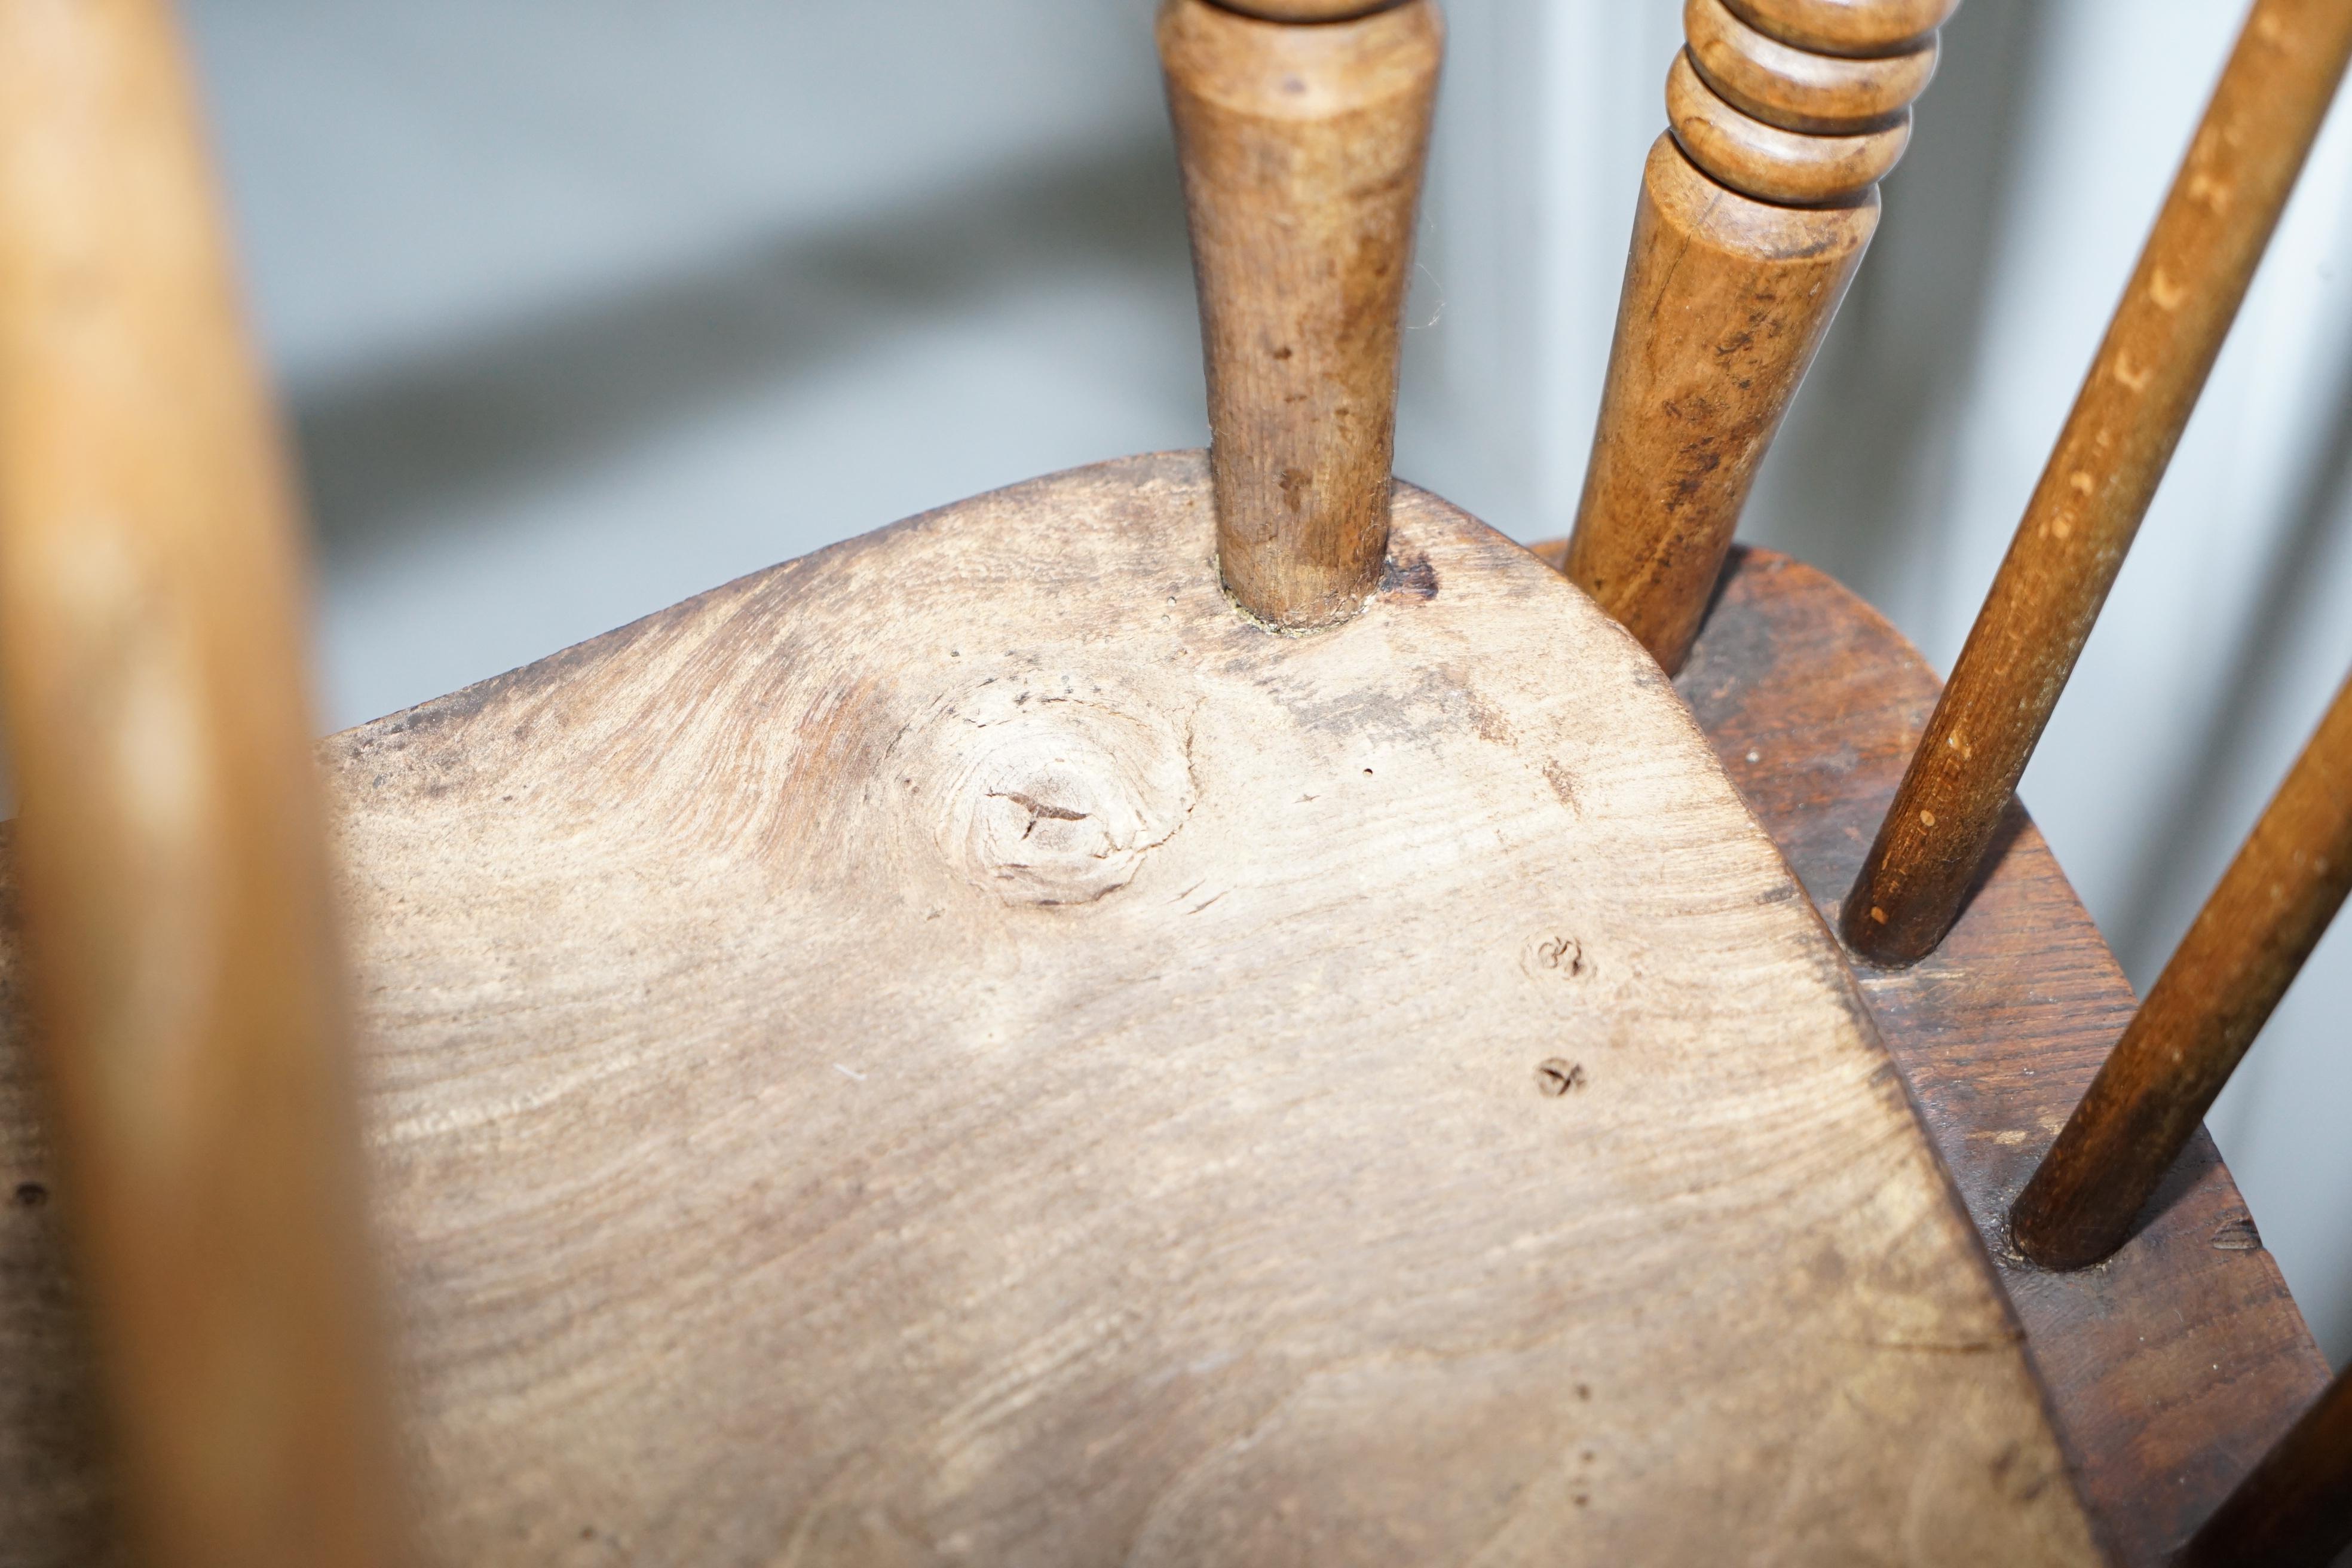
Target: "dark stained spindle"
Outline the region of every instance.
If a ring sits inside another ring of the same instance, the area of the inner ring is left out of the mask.
[[[2021,1249],[2044,1266],[2073,1268],[2098,1261],[2117,1247],[2337,912],[2352,883],[2352,679],[2348,679],[2011,1211],[2013,1231]]]

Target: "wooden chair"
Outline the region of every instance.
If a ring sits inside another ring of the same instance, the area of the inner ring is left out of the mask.
[[[698,1563],[2160,1562],[2324,1562],[2352,1529],[2352,1421],[2197,1119],[2344,893],[2351,720],[2338,708],[2142,1011],[2011,793],[2352,48],[2347,0],[2261,0],[1969,652],[1946,689],[1884,621],[1818,573],[1728,542],[1748,479],[1860,257],[1950,0],[1693,0],[1644,188],[1587,502],[1559,572],[1389,471],[1399,316],[1441,37],[1432,0],[1167,0],[1159,20],[1200,279],[1213,448],[1118,460],[976,498],[738,582],[508,676],[309,747],[294,515],[161,0],[0,0],[0,685],[20,787],[0,976],[0,1558],[13,1563]]]

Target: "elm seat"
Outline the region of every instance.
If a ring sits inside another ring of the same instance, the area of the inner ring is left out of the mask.
[[[1956,1561],[2090,1563],[2092,1537],[2010,1313],[1828,933],[1670,689],[1631,638],[1524,551],[1430,496],[1400,493],[1390,585],[1357,620],[1303,640],[1270,637],[1234,614],[1204,569],[1213,521],[1202,458],[1180,453],[1086,468],[957,505],[740,582],[525,669],[338,737],[326,749],[357,982],[362,1099],[426,1543],[446,1562],[546,1562],[593,1533],[652,1562],[1675,1562],[1794,1551],[1809,1561],[1885,1561],[1929,1538]],[[6,1453],[54,1451],[33,1411],[71,1411],[79,1378],[53,1254],[37,1252],[0,1278],[11,1364],[41,1369]],[[89,1472],[50,1461],[0,1492],[26,1562],[73,1561],[103,1535]],[[3,1161],[63,1185],[43,1163],[13,1013]]]

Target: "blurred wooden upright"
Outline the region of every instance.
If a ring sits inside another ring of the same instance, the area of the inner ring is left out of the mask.
[[[129,1505],[150,1561],[205,1568],[387,1565],[402,1558],[389,1419],[362,1243],[344,985],[311,752],[298,531],[272,417],[247,342],[191,97],[165,8],[155,0],[12,0],[0,5],[0,687],[22,813],[17,835],[28,981],[62,1165],[52,1185],[76,1226]],[[0,1558],[25,1563],[51,1544],[0,1528]],[[5,1377],[38,1375],[11,1358]]]
[[[1930,1495],[1939,1532],[2007,1562],[2087,1563],[2093,1533],[1993,1279],[1822,927],[1645,657],[1571,585],[1482,524],[1388,478],[1396,326],[1438,29],[1427,0],[1336,22],[1242,18],[1177,0],[1161,24],[1192,200],[1217,449],[1107,463],[972,500],[724,587],[541,664],[336,739],[327,749],[379,1228],[385,1241],[422,1537],[448,1563],[542,1562],[615,1551],[638,1561],[1171,1563],[1687,1560],[1897,1541]],[[189,623],[266,639],[249,686],[193,631],[152,677],[196,679],[244,729],[167,704],[194,760],[236,746],[236,784],[198,889],[257,887],[231,909],[171,903],[181,941],[260,931],[272,940],[233,984],[154,1004],[206,1026],[205,1000],[278,1007],[215,1044],[252,1110],[244,1143],[203,1146],[217,1258],[158,1244],[91,1284],[157,1336],[125,1375],[129,1412],[197,1365],[139,1304],[215,1280],[265,1376],[206,1386],[199,1410],[236,1413],[314,1354],[342,1426],[303,1427],[320,1490],[275,1512],[328,1563],[385,1551],[384,1497],[350,1483],[375,1404],[352,1262],[346,1119],[335,1109],[331,918],[301,755],[287,520],[255,384],[217,310],[184,368],[163,317],[111,363],[207,378],[162,399],[114,384],[79,447],[51,426],[27,444],[119,456],[193,410],[211,441],[167,448],[174,479],[215,473],[198,519],[274,559],[188,565]],[[46,1358],[0,1456],[47,1453],[45,1468],[0,1487],[0,1536],[31,1563],[88,1561],[110,1543],[96,1477],[42,1447],[89,1368]],[[115,1257],[144,1239],[106,1185],[151,1145],[52,1166],[25,1094],[0,1097],[0,1151]],[[110,775],[67,744],[26,817],[28,935],[45,963],[60,872],[39,846],[72,784]],[[0,1341],[68,1345],[56,1258],[0,1271]],[[115,914],[70,932],[82,953],[168,978],[170,955],[122,944]],[[0,1086],[22,1086],[29,1030],[0,1012]],[[171,1500],[179,1470],[131,1468],[130,1496]],[[210,1079],[140,1101],[212,1112]],[[198,1475],[197,1501],[268,1500]],[[299,1258],[253,1251],[247,1213]],[[150,1540],[188,1552],[167,1506]]]

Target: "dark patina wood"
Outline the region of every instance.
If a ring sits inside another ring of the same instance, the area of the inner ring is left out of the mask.
[[[2122,1563],[2162,1563],[2208,1516],[2326,1382],[2328,1370],[2209,1135],[2197,1131],[2131,1239],[2105,1265],[2068,1274],[2032,1266],[2008,1241],[2006,1212],[2132,1016],[2134,994],[2029,816],[2012,802],[1993,857],[1947,942],[1909,971],[1856,970],[1862,991],[1933,1138],[1995,1258],[2089,1504]],[[1745,798],[1831,922],[1939,692],[1935,672],[1881,616],[1824,574],[1771,552],[1737,549],[1678,686]],[[1559,542],[1537,551],[1558,562]]]
[[[2352,1372],[2338,1377],[2198,1533],[2179,1560],[2178,1568],[2325,1568],[2352,1545],[2352,1469],[2345,1460],[2352,1451]]]
[[[2209,1136],[2198,1132],[2137,1233],[2102,1268],[2056,1274],[2029,1264],[2006,1243],[2005,1211],[2133,1013],[2133,992],[2029,816],[2012,805],[1985,876],[1939,952],[1906,972],[1857,971],[1865,999],[2000,1268],[2063,1437],[2074,1452],[2084,1496],[2125,1563],[2158,1563],[2200,1523],[2326,1381],[2328,1370]],[[1678,683],[1742,793],[1831,921],[1937,695],[1934,672],[1888,623],[1828,577],[1787,558],[1753,551],[1741,555]]]
[[[1201,314],[1223,582],[1236,602],[1262,621],[1292,630],[1333,624],[1359,614],[1377,587],[1389,542],[1391,472],[1402,310],[1411,277],[1413,226],[1443,50],[1443,23],[1433,0],[1420,0],[1339,22],[1332,6],[1290,1],[1259,19],[1201,0],[1165,0],[1157,32],[1183,183]]]

